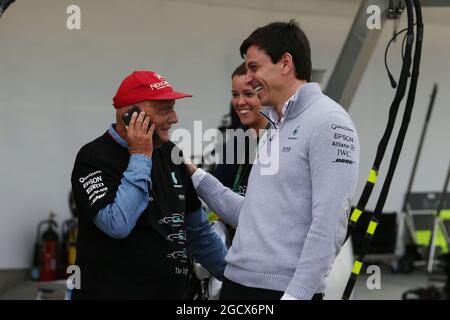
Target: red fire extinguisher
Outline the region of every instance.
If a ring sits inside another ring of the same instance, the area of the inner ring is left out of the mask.
[[[52,212],[50,212],[49,219],[40,223],[38,229],[38,236],[40,235],[42,226],[47,225],[47,229],[43,232],[41,237],[39,246],[40,250],[39,255],[39,281],[52,281],[58,278],[57,272],[58,250],[58,245],[59,237],[57,231],[58,225],[54,218],[55,214]]]

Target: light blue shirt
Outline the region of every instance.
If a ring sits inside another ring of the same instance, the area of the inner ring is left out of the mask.
[[[129,161],[128,166],[124,173],[117,191],[114,201],[99,211],[93,221],[97,227],[109,236],[115,239],[123,239],[127,237],[133,229],[138,219],[148,206],[149,200],[149,191],[151,188],[151,180],[150,175],[152,166],[152,162],[150,158],[142,154],[131,154]],[[186,246],[194,258],[212,274],[217,278],[222,279],[225,266],[225,262],[224,258],[227,252],[225,245],[213,230],[205,212],[200,207],[198,210],[190,213],[186,213],[185,218],[187,237],[187,242]],[[128,148],[128,144],[116,131],[112,124],[107,132],[124,148]]]

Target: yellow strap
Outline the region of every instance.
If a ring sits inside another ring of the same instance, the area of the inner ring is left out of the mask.
[[[367,229],[367,233],[371,235],[373,235],[378,224],[378,223],[374,221],[370,221],[369,225]]]
[[[359,275],[360,272],[362,267],[362,262],[356,260],[353,267],[352,273],[357,274],[355,275]]]
[[[208,214],[208,219],[210,223],[212,223],[217,220],[219,219],[219,217],[215,212],[211,211]]]
[[[376,170],[372,169],[371,169],[369,174],[368,181],[369,182],[373,183],[374,184],[375,184],[377,180],[377,176],[378,172]]]
[[[362,211],[356,208],[355,208],[353,212],[352,213],[350,220],[356,223],[361,215],[362,213]]]

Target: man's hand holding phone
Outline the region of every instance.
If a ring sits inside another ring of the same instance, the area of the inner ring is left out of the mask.
[[[150,117],[146,116],[145,112],[141,111],[140,112],[134,111],[127,127],[127,137],[128,149],[131,155],[132,153],[140,154],[144,154],[151,158],[152,158],[153,148],[153,139],[152,137],[154,132],[155,126],[153,123],[150,127]]]

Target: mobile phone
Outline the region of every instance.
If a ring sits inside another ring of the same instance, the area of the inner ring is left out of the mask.
[[[132,116],[134,112],[137,112],[138,116],[141,111],[141,109],[136,105],[135,105],[131,108],[125,113],[122,116],[124,123],[128,126],[131,120]],[[148,124],[151,125],[151,124],[152,123]]]
[[[122,115],[122,116],[124,123],[128,126],[131,120],[131,118],[134,112],[138,112],[138,116],[141,111],[140,107],[136,105],[135,105]],[[156,133],[156,130],[153,134],[153,142],[159,141],[159,137]],[[151,121],[149,121],[149,128],[152,124]]]

